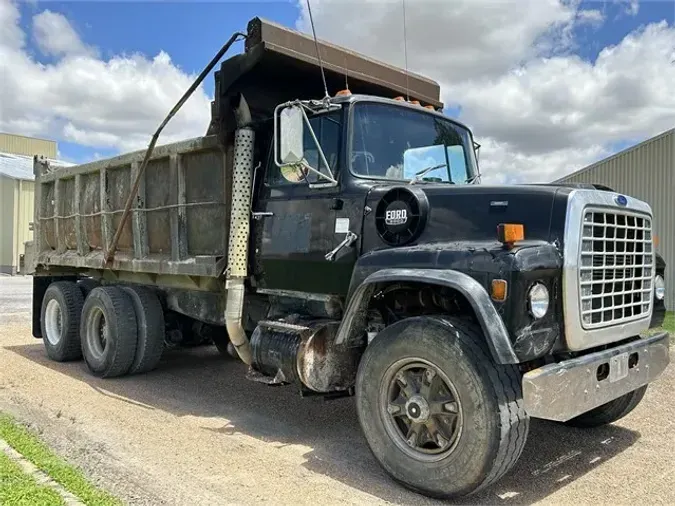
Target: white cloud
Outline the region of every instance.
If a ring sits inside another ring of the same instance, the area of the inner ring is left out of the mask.
[[[467,79],[500,75],[509,69],[513,64],[534,57],[541,49],[542,37],[548,34],[553,35],[574,19],[575,11],[569,6],[556,0],[522,0],[517,3],[504,0],[406,0],[406,26],[410,67],[425,74],[438,74],[437,69]],[[318,36],[402,67],[404,63],[403,50],[403,12],[401,0],[312,0],[312,11]],[[296,24],[299,29],[309,32],[309,24],[305,0],[297,0],[302,15]]]
[[[615,2],[624,5],[624,12],[629,15],[634,16],[638,14],[639,10],[639,0],[615,0]]]
[[[33,35],[39,48],[45,55],[54,56],[85,55],[96,56],[96,50],[84,44],[68,21],[63,15],[46,10],[33,17]]]
[[[605,16],[600,10],[594,9],[586,9],[578,11],[577,18],[579,23],[584,23],[589,24],[596,27],[601,25],[605,20]]]
[[[443,102],[461,110],[460,118],[470,126],[483,146],[481,153],[484,182],[515,181],[550,181],[610,154],[612,145],[626,140],[637,141],[675,126],[675,95],[672,91],[675,75],[675,28],[664,21],[642,27],[629,34],[615,46],[603,48],[595,61],[586,61],[573,53],[580,42],[574,39],[575,28],[581,24],[599,25],[605,21],[602,11],[580,9],[576,0],[525,0],[518,2],[496,0],[408,1],[406,9],[409,67],[440,82]],[[313,0],[312,9],[319,37],[398,65],[403,66],[402,6],[400,0],[373,0],[345,5],[345,1]],[[301,16],[296,25],[305,31],[309,25],[304,1],[300,1]],[[637,2],[624,2],[631,13],[638,8]]]
[[[23,47],[24,41],[24,33],[18,26],[20,17],[17,9],[12,5],[3,0],[0,3],[0,26],[2,26],[2,30],[0,30],[0,52],[4,49],[11,50]]]
[[[57,13],[45,10],[32,18],[32,33],[26,34],[20,26],[17,5],[7,0],[0,0],[0,74],[3,80],[0,89],[0,131],[54,138],[96,148],[126,151],[145,147],[159,123],[196,77],[189,75],[174,64],[164,51],[151,57],[142,54],[118,55],[105,59],[98,57],[95,50],[82,41],[66,18]],[[205,134],[210,118],[210,99],[200,86],[160,136],[160,144]],[[41,51],[55,58],[52,63],[42,63],[29,52],[25,42],[31,36]]]
[[[599,145],[591,145],[581,148],[568,148],[551,150],[544,153],[530,153],[514,150],[508,143],[496,141],[490,138],[482,140],[480,163],[483,176],[481,183],[486,184],[505,184],[523,182],[550,182],[567,173],[601,159],[611,154],[606,147]]]

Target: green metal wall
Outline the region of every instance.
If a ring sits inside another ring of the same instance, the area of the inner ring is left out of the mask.
[[[24,254],[25,242],[32,240],[33,233],[28,225],[33,221],[34,189],[34,182],[15,179],[0,175],[0,273],[15,274],[20,270],[20,257]]]
[[[660,239],[656,251],[663,256],[667,264],[666,275],[666,303],[669,310],[675,310],[675,128],[662,134],[563,178],[556,182],[596,183],[603,184],[620,193],[640,199],[649,203],[653,211],[655,235]]]

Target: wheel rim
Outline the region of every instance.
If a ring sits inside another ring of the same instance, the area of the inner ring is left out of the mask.
[[[103,312],[98,308],[94,308],[88,322],[87,327],[86,338],[89,350],[96,359],[100,359],[104,353],[109,340],[108,331],[108,327]]]
[[[48,342],[53,345],[57,345],[61,339],[63,326],[63,318],[60,305],[56,299],[50,299],[47,305],[45,313],[45,329]]]
[[[388,435],[400,450],[416,460],[431,462],[441,460],[454,451],[460,439],[463,423],[462,408],[455,386],[439,368],[427,360],[416,358],[409,358],[398,361],[387,370],[379,390],[379,405]]]

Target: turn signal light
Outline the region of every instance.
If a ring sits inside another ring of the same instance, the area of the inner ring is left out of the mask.
[[[435,107],[432,105],[427,105],[425,106],[424,107],[424,108],[432,110],[435,110]]]
[[[394,100],[399,101],[405,101],[405,98],[402,96],[398,96],[394,98]]]
[[[659,236],[653,235],[653,243],[654,247],[658,247],[660,242]]]
[[[515,242],[524,240],[525,237],[524,232],[524,225],[520,224],[499,224],[497,229],[498,237],[498,241],[511,246]]]
[[[491,296],[493,300],[501,302],[505,301],[507,296],[507,292],[508,284],[506,280],[500,279],[493,279],[491,286]]]
[[[336,93],[336,97],[341,96],[348,96],[352,95],[351,91],[348,89],[344,89],[342,90],[341,90]]]
[[[412,104],[415,105],[420,105],[420,102],[417,100],[413,100],[409,102]]]

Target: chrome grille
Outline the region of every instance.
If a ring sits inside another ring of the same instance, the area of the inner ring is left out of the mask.
[[[580,252],[579,273],[580,309],[582,326],[587,329],[598,328],[627,322],[644,317],[649,314],[652,297],[653,259],[651,220],[648,216],[635,213],[590,209],[586,209],[584,213]]]

